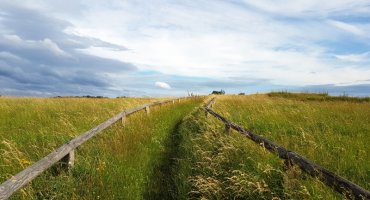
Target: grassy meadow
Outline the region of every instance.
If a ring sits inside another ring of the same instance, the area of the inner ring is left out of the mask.
[[[205,117],[204,110],[198,109],[184,119],[180,126],[178,134],[181,142],[179,146],[178,161],[176,166],[171,170],[175,172],[174,182],[176,183],[176,193],[179,199],[272,199],[276,200],[281,199],[344,199],[342,196],[326,186],[321,182],[304,173],[298,167],[293,167],[287,168],[282,160],[276,156],[237,132],[226,133],[224,125],[212,116]]]
[[[368,190],[370,189],[370,147],[367,142],[370,137],[370,102],[368,98],[336,97],[330,97],[324,94],[292,94],[284,93],[272,93],[265,95],[235,96],[225,96],[219,97],[213,109],[240,125],[281,145],[300,154],[313,161],[363,187]]]
[[[44,173],[14,195],[10,199],[143,199],[147,194],[148,188],[155,190],[152,186],[155,170],[161,165],[163,155],[167,147],[167,138],[176,128],[180,120],[196,106],[202,102],[203,98],[194,98],[194,99],[153,107],[148,117],[144,111],[129,116],[125,127],[120,123],[115,124],[77,149],[75,167],[68,173],[57,176],[53,175],[52,169]],[[120,111],[160,99],[140,99],[133,98],[111,99],[73,99],[57,98],[53,99],[45,98],[17,98],[1,97],[0,102],[0,137],[1,145],[0,176],[2,182],[13,175],[49,153],[54,149],[81,133],[94,127]]]
[[[0,97],[0,143],[1,157],[0,164],[0,181],[3,182],[12,174],[16,173],[23,169],[31,163],[38,160],[66,142],[85,131],[89,130],[122,110],[137,106],[149,101],[155,101],[155,99],[124,98],[122,99],[98,99],[76,98],[26,98]]]
[[[144,111],[128,116],[126,126],[116,123],[77,149],[75,167],[69,172],[54,177],[52,169],[41,175],[26,187],[15,194],[11,199],[203,199],[325,199],[344,199],[343,195],[337,193],[320,181],[304,173],[296,166],[286,166],[284,161],[242,135],[234,131],[227,133],[223,124],[210,115],[206,116],[203,106],[211,97],[200,97],[151,108],[149,117]],[[366,144],[370,134],[370,102],[367,98],[361,99],[346,97],[331,97],[326,94],[293,94],[283,92],[258,95],[219,95],[213,109],[238,124],[308,158],[319,164],[369,190],[370,174],[370,149]],[[84,131],[88,130],[122,110],[158,99],[44,99],[0,98],[0,138],[1,144],[0,177],[2,181],[34,162],[65,142]]]

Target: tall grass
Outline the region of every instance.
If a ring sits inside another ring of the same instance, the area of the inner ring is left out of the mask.
[[[77,149],[77,158],[75,167],[69,172],[56,176],[51,169],[34,180],[31,184],[17,193],[12,199],[343,199],[342,195],[338,194],[321,182],[302,172],[299,168],[287,165],[275,155],[236,132],[225,133],[223,124],[211,116],[206,117],[203,109],[199,107],[205,98],[197,98],[179,103],[153,107],[149,116],[142,112],[129,116],[125,128],[118,122]],[[369,148],[366,144],[370,129],[370,112],[369,101],[341,100],[330,101],[300,96],[289,96],[283,95],[219,96],[214,109],[233,121],[298,153],[368,189],[369,185],[370,167]],[[0,99],[1,109],[7,114],[0,114],[1,118],[8,121],[0,125],[1,147],[0,174],[5,181],[13,171],[12,166],[18,169],[24,168],[74,136],[100,123],[122,109],[122,104],[132,106],[143,103],[138,99],[100,100],[70,99],[59,100],[41,99]],[[27,132],[28,140],[18,135]],[[32,123],[21,123],[28,120]],[[27,152],[31,148],[34,152]]]
[[[141,99],[137,98],[117,99],[97,99],[75,98],[24,98],[0,97],[0,151],[1,155],[0,164],[0,182],[5,181],[9,176],[18,172],[27,166],[43,157],[59,146],[85,131],[94,127],[122,110],[134,107],[149,101],[153,101],[156,99]]]
[[[179,134],[182,136],[177,167],[175,169],[175,182],[177,187],[178,199],[340,199],[340,196],[327,187],[320,182],[301,172],[298,168],[292,167],[287,167],[278,157],[236,132],[226,133],[223,125],[219,121],[212,117],[205,118],[204,112],[200,108],[185,118],[179,129]]]
[[[149,117],[143,112],[129,116],[125,128],[119,122],[106,129],[102,133],[81,146],[77,151],[75,167],[69,173],[53,176],[53,170],[47,171],[13,196],[12,199],[142,199],[146,194],[147,188],[151,183],[155,173],[154,169],[161,164],[163,153],[166,149],[166,140],[181,119],[186,114],[202,101],[201,97],[190,100],[182,101],[173,105],[169,104],[151,108]],[[1,98],[0,102],[1,116],[0,135],[2,143],[1,150],[1,166],[0,174],[3,181],[48,153],[73,137],[95,126],[118,112],[127,108],[131,108],[148,101],[148,99],[132,99],[128,98],[120,99],[23,99]]]
[[[327,101],[303,100],[304,95],[298,96],[298,100],[295,94],[286,96],[275,95],[228,96],[220,97],[215,106],[215,110],[235,122],[258,134],[263,136],[285,147],[298,153],[340,175],[369,190],[370,188],[370,147],[367,140],[370,136],[370,102],[366,101],[346,100]],[[308,98],[313,95],[305,95]]]

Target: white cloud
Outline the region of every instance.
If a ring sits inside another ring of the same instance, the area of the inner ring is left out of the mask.
[[[324,1],[320,0],[298,0],[294,1],[286,0],[276,0],[272,2],[271,0],[259,0],[257,1],[243,0],[246,4],[254,6],[262,10],[275,13],[281,15],[300,16],[304,16],[325,17],[331,14],[341,13],[345,15],[352,14],[365,15],[369,13],[370,9],[368,6],[369,0],[355,0],[357,1],[349,0],[328,0]]]
[[[168,83],[162,82],[155,82],[155,86],[160,88],[167,89],[171,89],[171,87]]]
[[[331,54],[326,53],[328,47],[317,45],[317,41],[332,41],[341,38],[340,31],[327,26],[327,22],[340,29],[358,35],[363,35],[361,29],[353,25],[338,21],[322,19],[320,20],[308,18],[300,23],[292,23],[282,20],[277,20],[270,16],[260,12],[224,2],[214,2],[207,4],[207,9],[203,9],[200,2],[186,1],[182,3],[167,4],[162,2],[150,4],[143,7],[127,2],[118,5],[119,10],[126,10],[118,14],[125,20],[110,22],[115,12],[105,16],[107,11],[103,8],[100,14],[96,15],[97,10],[86,16],[87,21],[96,23],[83,24],[79,21],[77,31],[87,35],[94,35],[111,42],[116,42],[128,47],[131,51],[119,52],[114,52],[108,49],[89,48],[85,52],[99,56],[116,59],[133,63],[143,70],[155,70],[165,74],[171,74],[195,77],[208,77],[225,80],[229,77],[240,76],[271,80],[276,84],[291,84],[295,85],[322,84],[341,82],[342,78],[340,67],[346,67],[339,59],[331,59]],[[337,3],[333,1],[324,2],[320,1],[300,1],[296,3],[273,3],[265,1],[254,1],[256,7],[279,14],[287,13],[293,16],[303,17],[299,12],[312,13],[324,13],[329,14],[333,11],[353,10],[354,13],[358,13],[364,2],[353,3],[349,1],[341,1]],[[104,26],[117,27],[117,23],[121,23],[121,27],[127,27],[116,32],[111,29],[97,29],[93,27]],[[354,73],[364,76],[370,76],[368,71],[352,66]],[[147,13],[143,15],[138,13]]]
[[[357,54],[352,54],[338,55],[334,56],[337,58],[344,61],[355,62],[369,62],[370,64],[370,52],[363,52],[365,53]]]
[[[351,82],[346,82],[335,84],[335,86],[352,86],[361,84],[364,85],[370,85],[370,79],[368,80],[359,80]]]
[[[7,59],[15,60],[25,62],[26,60],[14,54],[4,51],[0,51],[0,58]]]
[[[2,35],[4,36],[0,36],[0,44],[2,43],[15,46],[19,48],[31,49],[40,50],[45,50],[50,52],[57,56],[68,57],[70,57],[70,55],[61,49],[55,42],[48,38],[46,38],[42,40],[25,40],[20,37],[17,35]]]
[[[16,45],[20,45],[23,41],[19,36],[15,35],[5,35],[3,36],[4,40],[14,43]]]
[[[354,25],[353,25],[346,23],[338,21],[332,20],[328,20],[328,23],[342,30],[349,32],[353,34],[362,36],[365,35],[365,32],[359,28]]]
[[[48,38],[43,39],[45,40],[39,41],[42,46],[43,46],[47,49],[48,49],[56,55],[64,56],[68,56],[68,54],[61,49],[57,44]]]

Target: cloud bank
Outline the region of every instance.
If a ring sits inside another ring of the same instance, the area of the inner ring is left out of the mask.
[[[155,0],[150,2],[144,1],[122,1],[114,0],[109,3],[95,0],[74,1],[70,0],[40,1],[26,1],[15,0],[10,2],[0,2],[0,95],[104,95],[109,96],[132,95],[185,95],[187,90],[197,93],[208,93],[215,89],[224,89],[228,92],[251,92],[298,88],[323,88],[335,92],[342,89],[349,94],[369,94],[370,89],[368,81],[370,74],[370,36],[366,33],[370,32],[370,6],[367,0],[350,1],[346,0],[327,1],[323,2],[318,0],[292,1],[279,0],[272,2],[268,0],[252,1],[245,0],[225,1],[192,1],[188,0],[178,1]],[[162,90],[166,87],[152,87],[156,79],[173,86],[171,90]]]

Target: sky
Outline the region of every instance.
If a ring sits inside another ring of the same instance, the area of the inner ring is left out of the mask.
[[[95,0],[14,0],[10,1],[0,0],[0,95],[35,96],[101,95],[110,97],[123,96],[183,96],[189,93],[198,94],[208,94],[214,90],[224,90],[228,93],[252,93],[284,90],[310,92],[327,92],[336,95],[370,96],[370,0],[253,0],[149,0],[111,0],[107,1]]]

